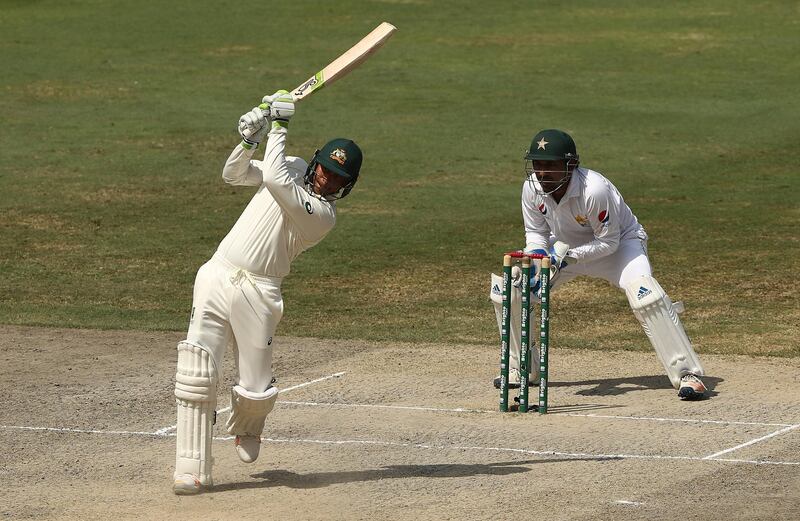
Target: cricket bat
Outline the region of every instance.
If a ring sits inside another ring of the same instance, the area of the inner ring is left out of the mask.
[[[295,102],[299,101],[348,74],[362,63],[382,46],[392,35],[397,28],[388,22],[383,22],[360,41],[318,72],[290,92]]]

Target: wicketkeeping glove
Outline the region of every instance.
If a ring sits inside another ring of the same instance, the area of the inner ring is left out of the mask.
[[[576,258],[569,256],[569,245],[560,241],[556,241],[550,249],[551,265],[551,271],[550,276],[551,280],[563,269],[568,265],[575,262]]]

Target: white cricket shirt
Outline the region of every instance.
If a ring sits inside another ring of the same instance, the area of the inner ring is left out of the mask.
[[[526,251],[541,248],[546,250],[556,239],[570,245],[570,255],[579,263],[597,259],[614,253],[623,239],[646,238],[645,231],[614,185],[599,173],[579,166],[574,170],[566,193],[558,204],[550,195],[536,194],[533,183],[539,184],[534,177],[524,182],[522,193],[522,208],[526,239]]]
[[[286,129],[275,129],[268,134],[264,161],[252,160],[255,150],[248,150],[239,145],[233,150],[224,167],[222,177],[228,184],[244,186],[259,186],[258,190],[246,207],[237,221],[218,247],[217,253],[233,264],[254,274],[269,277],[284,277],[289,274],[291,262],[301,253],[321,241],[334,226],[336,219],[335,202],[324,201],[309,194],[304,187],[303,178],[308,164],[303,159],[285,155]]]

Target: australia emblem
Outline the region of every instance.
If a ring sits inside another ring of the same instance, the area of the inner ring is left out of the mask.
[[[345,151],[341,148],[337,148],[330,154],[330,158],[332,159],[341,165],[344,165],[347,159]]]

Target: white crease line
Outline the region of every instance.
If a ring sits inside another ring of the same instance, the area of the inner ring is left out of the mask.
[[[747,422],[743,421],[711,420],[695,419],[673,418],[651,417],[618,416],[612,415],[602,415],[591,413],[584,414],[570,413],[561,413],[562,415],[569,416],[593,418],[612,419],[620,419],[646,421],[669,422],[702,423],[709,424],[732,425],[766,426],[787,427],[793,426],[792,424],[778,423]]]
[[[449,450],[502,452],[531,455],[554,458],[559,457],[573,459],[609,460],[620,459],[633,459],[646,460],[710,462],[722,463],[768,465],[800,466],[800,462],[786,461],[731,459],[723,458],[711,459],[707,457],[689,456],[613,454],[532,450],[519,448],[474,446],[420,444],[384,441],[380,440],[326,440],[275,438],[262,438],[264,442],[281,443],[300,443],[324,445],[362,445],[441,450]],[[166,438],[175,437],[175,433],[156,434],[151,432],[131,431],[109,431],[80,429],[16,426],[0,425],[0,429],[15,430],[86,434],[137,436],[152,438]],[[219,441],[230,441],[234,436],[219,436],[212,439]]]
[[[490,413],[494,411],[460,408],[441,408],[417,406],[384,405],[372,404],[355,404],[341,403],[319,402],[280,401],[279,405],[317,406],[330,407],[359,408],[376,408],[387,409],[410,410],[426,411],[433,412],[449,412],[486,413]]]
[[[577,453],[554,451],[545,451],[526,449],[501,447],[416,444],[375,440],[328,440],[296,439],[262,438],[264,442],[283,443],[304,443],[328,445],[365,445],[446,450],[460,450],[504,452],[533,455],[545,457],[560,457],[574,459],[592,459],[599,460],[622,459],[661,460],[678,460],[702,462],[709,461],[742,464],[800,466],[800,462],[792,462],[760,460],[726,459],[705,460],[706,458],[694,456],[645,455],[623,454],[607,454]],[[215,437],[215,440],[226,441],[233,440],[233,436]]]
[[[737,425],[774,427],[791,427],[793,424],[716,420],[691,419],[683,418],[643,417],[610,415],[567,413],[561,413],[553,411],[554,415],[563,416],[580,417],[600,419],[610,419],[663,422],[697,423],[704,424]],[[304,406],[339,407],[348,408],[371,408],[426,411],[431,412],[460,413],[480,413],[489,414],[500,413],[495,410],[490,410],[459,408],[441,408],[421,406],[411,406],[368,404],[358,404],[323,402],[280,401],[276,404]],[[536,412],[531,412],[531,416],[536,416]]]
[[[640,506],[644,504],[645,503],[627,500],[617,500],[613,502],[616,504],[624,506]]]
[[[110,431],[90,429],[64,428],[41,427],[0,425],[0,429],[32,431],[41,431],[63,433],[92,434],[111,435],[145,436],[152,437],[166,437],[171,435],[164,433],[160,433],[137,431]]]
[[[326,376],[322,377],[281,390],[279,388],[279,394],[284,393],[323,381],[343,376],[347,372],[339,372]],[[177,427],[177,425],[173,425],[156,431],[152,434],[161,435],[174,431]],[[219,415],[230,410],[230,406],[217,411],[215,412]]]
[[[732,452],[737,450],[760,442],[785,433],[795,429],[800,428],[800,424],[796,424],[779,430],[769,434],[749,441],[741,444],[704,457],[703,460],[711,460],[716,458],[721,455]]]

